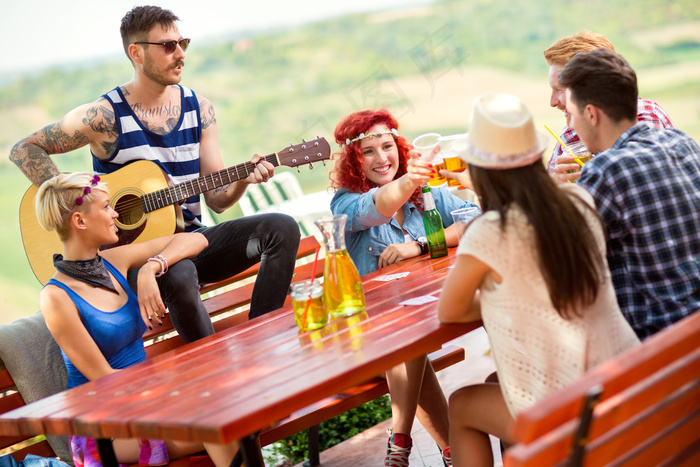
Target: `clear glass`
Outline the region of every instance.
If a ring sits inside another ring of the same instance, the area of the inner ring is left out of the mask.
[[[441,151],[431,157],[431,153],[438,145],[442,136],[438,133],[426,133],[414,139],[412,144],[416,150],[421,153],[421,157],[425,160],[429,160],[434,166],[435,172],[427,182],[431,186],[439,186],[447,182],[447,179],[439,174],[439,171],[446,168],[444,159]]]
[[[365,310],[365,298],[361,278],[345,246],[345,226],[347,215],[341,214],[332,216],[326,216],[314,222],[322,233],[326,254],[324,264],[324,301],[326,309],[331,318],[336,318],[350,316]]]
[[[466,164],[459,156],[458,148],[460,147],[460,143],[465,139],[465,134],[456,134],[458,135],[442,136],[439,139],[441,149],[441,153],[444,161],[445,169],[451,172],[463,172],[466,168]],[[459,182],[451,179],[447,179],[448,186],[455,187],[461,186]]]
[[[319,279],[315,279],[313,283],[309,280],[291,284],[291,297],[294,314],[297,325],[302,331],[306,331],[320,328],[326,325],[328,321],[328,314],[325,308],[323,295],[324,291]]]
[[[581,140],[572,144],[567,145],[568,149],[572,152],[581,163],[584,164],[592,158],[593,154],[589,152],[585,145]],[[571,173],[580,172],[581,166],[577,169],[564,171],[567,173]],[[574,179],[568,180],[568,182],[573,183],[577,183],[578,178]],[[563,151],[563,155],[570,155],[568,150],[564,149]]]
[[[455,226],[458,236],[461,239],[468,223],[479,214],[479,208],[472,206],[459,209],[451,212],[451,213]]]

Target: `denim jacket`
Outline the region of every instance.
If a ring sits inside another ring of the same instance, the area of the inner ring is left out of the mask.
[[[69,465],[57,458],[47,458],[41,457],[31,454],[27,455],[23,461],[16,462],[10,454],[0,457],[0,467],[69,467]]]
[[[357,268],[360,275],[368,274],[378,269],[378,262],[379,256],[386,247],[391,244],[405,242],[403,229],[393,217],[385,217],[378,212],[375,206],[373,197],[376,187],[365,193],[350,192],[346,189],[341,189],[337,191],[331,202],[331,213],[336,214],[348,214],[345,232],[346,247]],[[432,191],[436,206],[441,215],[444,227],[450,226],[453,222],[451,211],[474,205],[453,195],[445,188],[433,188]],[[414,204],[408,202],[403,205],[404,220],[403,227],[411,238],[415,239],[426,235],[423,223],[422,214]]]

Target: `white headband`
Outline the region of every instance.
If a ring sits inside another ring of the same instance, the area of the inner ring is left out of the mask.
[[[372,133],[360,133],[360,135],[353,139],[347,138],[343,147],[357,141],[361,140],[365,138],[377,137],[386,134],[392,134],[397,137],[399,136],[398,130],[394,128],[390,129],[385,129]]]

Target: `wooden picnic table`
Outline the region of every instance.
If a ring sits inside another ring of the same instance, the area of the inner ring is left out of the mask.
[[[248,451],[247,465],[263,465],[259,449],[254,449],[255,434],[298,410],[375,376],[396,365],[440,348],[442,344],[470,331],[481,324],[441,324],[436,317],[437,301],[421,305],[400,305],[403,300],[426,295],[437,297],[450,266],[455,260],[455,248],[447,257],[431,260],[427,255],[404,261],[363,277],[367,305],[365,312],[331,322],[317,331],[300,333],[295,323],[291,307],[285,307],[243,324],[158,356],[117,373],[35,402],[0,416],[0,435],[62,434],[75,434],[105,440],[116,438],[147,438],[226,443],[240,439]],[[378,277],[409,271],[408,276],[388,281],[376,281]]]

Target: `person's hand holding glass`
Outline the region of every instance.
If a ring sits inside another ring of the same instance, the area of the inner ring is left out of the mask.
[[[448,186],[456,186],[459,190],[468,189],[473,191],[473,186],[466,163],[458,155],[466,151],[467,139],[465,134],[459,134],[441,138],[443,142],[448,142],[448,147],[444,150],[446,164],[441,173],[448,181]]]
[[[413,142],[414,148],[421,154],[421,158],[431,163],[434,167],[435,171],[427,181],[428,185],[432,187],[440,186],[446,183],[448,186],[457,187],[461,189],[465,187],[470,188],[471,182],[467,174],[467,178],[461,177],[456,174],[466,173],[466,164],[459,158],[458,153],[459,146],[464,138],[462,134],[443,136],[437,133],[427,133],[416,138]],[[461,180],[467,181],[467,185],[462,185]],[[447,173],[451,176],[446,177]]]
[[[556,158],[555,165],[555,172],[559,180],[566,181],[570,183],[576,183],[581,173],[581,169],[586,162],[590,160],[593,156],[588,150],[583,142],[579,141],[568,145],[561,155]]]
[[[420,155],[420,159],[431,164],[433,170],[428,179],[427,184],[432,187],[439,186],[445,183],[446,179],[439,172],[440,169],[444,169],[444,162],[440,152],[439,139],[442,137],[437,133],[427,133],[415,138],[412,143],[415,149]]]

